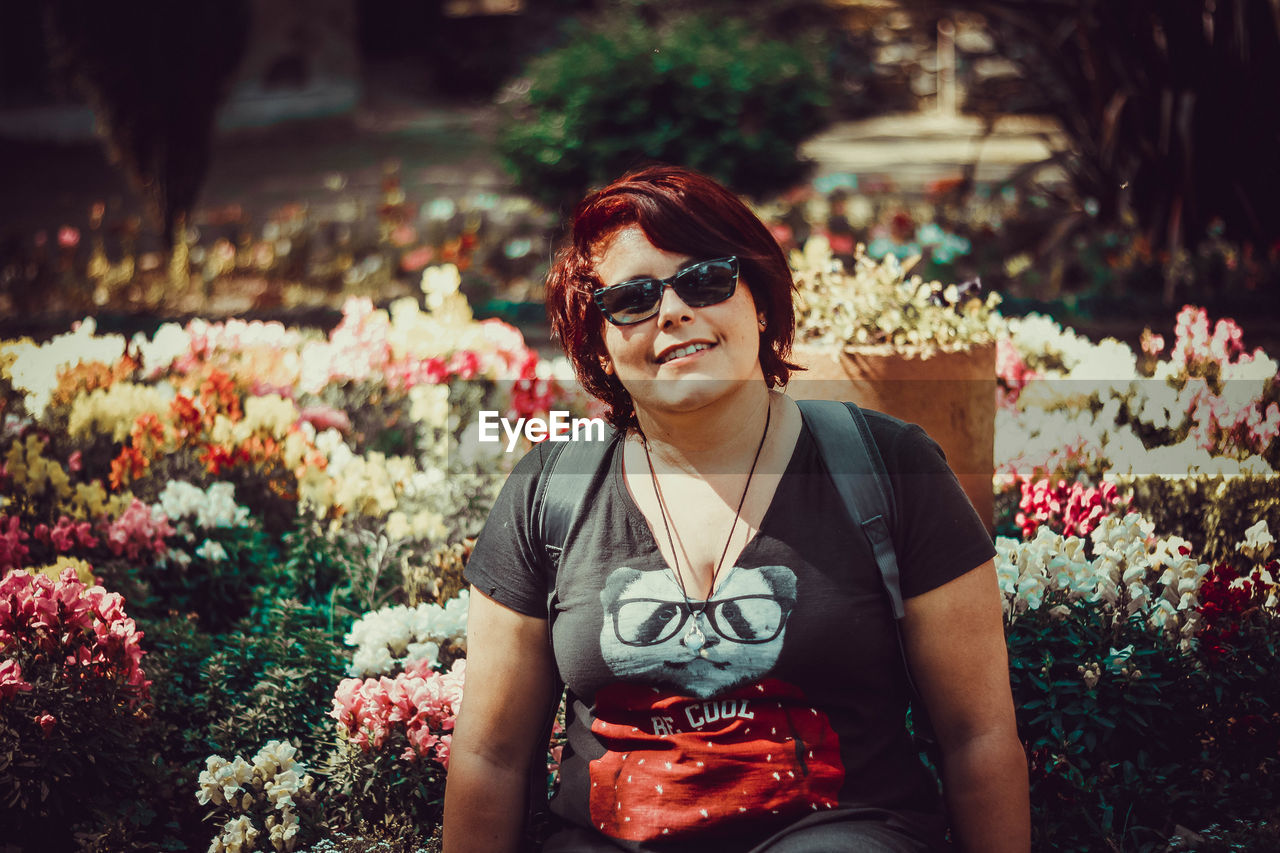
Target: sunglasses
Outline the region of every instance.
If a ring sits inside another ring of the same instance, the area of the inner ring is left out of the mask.
[[[730,256],[705,261],[692,265],[665,279],[648,277],[633,279],[595,291],[593,297],[596,304],[609,322],[618,327],[642,322],[657,315],[665,287],[671,287],[686,305],[697,308],[713,305],[727,300],[734,294],[739,274],[738,257]]]

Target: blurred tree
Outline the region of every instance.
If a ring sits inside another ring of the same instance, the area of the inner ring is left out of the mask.
[[[143,200],[149,215],[171,246],[195,202],[208,168],[215,116],[242,55],[249,27],[249,0],[136,0],[126,3],[105,3],[88,0],[49,0],[45,5],[46,34],[54,67],[85,95],[94,111],[111,160],[120,166]]]
[[[905,5],[935,16],[941,8],[983,14],[1003,54],[1017,63],[1044,94],[1046,109],[1058,120],[1072,143],[1066,168],[1079,199],[1095,201],[1102,221],[1134,220],[1154,248],[1167,252],[1171,266],[1212,231],[1265,252],[1278,246],[1280,235],[1280,6],[1272,0],[946,0],[905,0]],[[1166,302],[1172,300],[1175,276],[1168,274],[1165,287]]]

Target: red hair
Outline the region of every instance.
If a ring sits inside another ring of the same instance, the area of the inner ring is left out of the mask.
[[[592,293],[603,285],[593,267],[608,243],[623,227],[638,226],[655,248],[699,259],[736,255],[740,262],[740,282],[747,286],[767,326],[760,336],[760,365],[769,388],[785,384],[796,365],[788,361],[794,336],[793,277],[782,251],[766,227],[736,195],[708,177],[682,167],[653,166],[629,173],[586,197],[575,210],[569,243],[559,252],[547,278],[546,297],[553,335],[558,337],[584,389],[608,405],[607,420],[620,429],[636,423],[631,397],[616,377],[605,373],[602,367],[604,318],[592,300]]]

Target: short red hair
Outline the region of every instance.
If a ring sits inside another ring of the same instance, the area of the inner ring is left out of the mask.
[[[576,208],[568,244],[559,253],[547,278],[546,298],[553,334],[558,337],[584,389],[608,405],[607,419],[619,429],[635,424],[635,412],[629,395],[616,377],[605,373],[601,365],[604,320],[591,295],[604,284],[595,273],[594,264],[610,239],[626,226],[638,226],[656,248],[698,259],[735,255],[740,261],[740,282],[748,287],[759,312],[766,318],[766,328],[760,335],[760,366],[769,387],[784,385],[797,366],[788,360],[794,337],[794,279],[783,252],[765,225],[739,198],[711,178],[681,167],[653,166],[629,173],[586,197]]]

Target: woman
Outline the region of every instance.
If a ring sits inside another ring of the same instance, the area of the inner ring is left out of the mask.
[[[795,403],[779,391],[795,367],[787,361],[793,335],[792,278],[781,251],[761,222],[731,193],[703,176],[679,168],[655,167],[625,176],[586,199],[576,212],[571,243],[557,259],[546,290],[552,322],[585,388],[605,403],[619,435],[552,572],[530,515],[535,486],[549,448],[540,444],[520,462],[497,501],[468,565],[471,596],[467,687],[452,742],[444,823],[446,852],[515,850],[522,835],[530,768],[542,760],[547,707],[555,704],[558,673],[568,689],[567,740],[553,810],[563,822],[543,850],[919,851],[945,848],[945,828],[965,851],[1023,851],[1030,845],[1025,758],[1016,734],[992,544],[936,446],[919,428],[866,411],[875,444],[890,474],[896,505],[894,540],[906,599],[901,642],[940,747],[945,809],[903,723],[909,692],[895,624],[868,546],[851,524]]]

